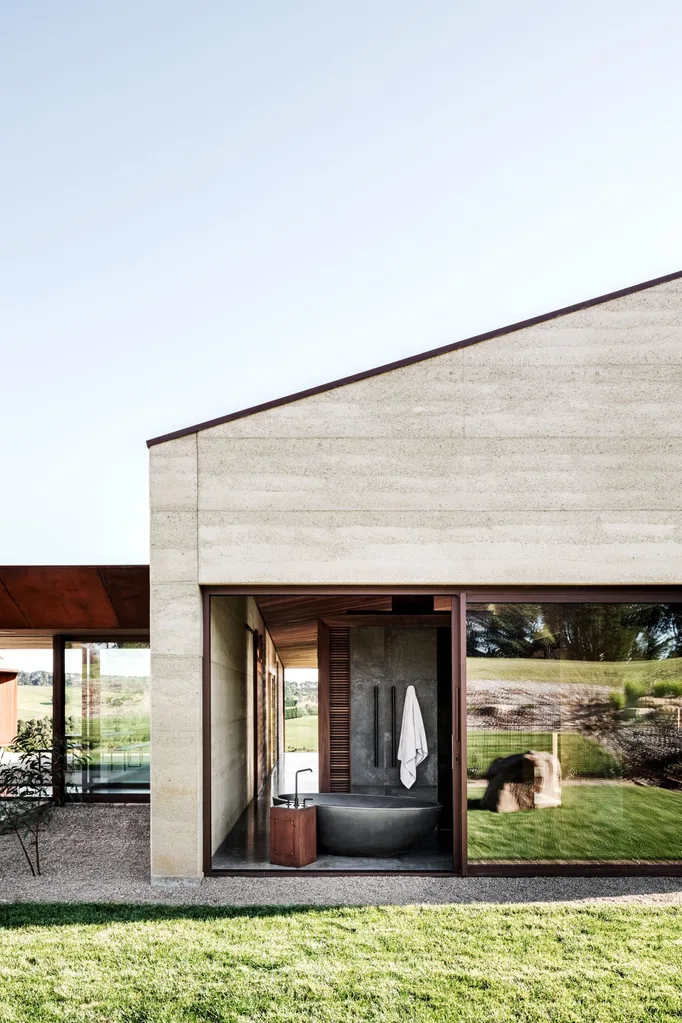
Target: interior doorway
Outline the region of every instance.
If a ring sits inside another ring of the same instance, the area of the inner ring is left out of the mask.
[[[278,780],[280,791],[286,792],[295,790],[297,772],[306,772],[298,775],[298,786],[301,793],[319,792],[319,733],[318,668],[284,668],[284,764]]]

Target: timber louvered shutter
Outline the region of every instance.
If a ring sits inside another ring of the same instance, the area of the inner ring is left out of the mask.
[[[350,792],[350,630],[346,628],[333,628],[329,628],[329,788],[331,792]]]

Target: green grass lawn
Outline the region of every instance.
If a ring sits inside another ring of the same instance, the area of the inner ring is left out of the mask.
[[[17,687],[18,699],[18,716],[20,720],[38,719],[52,716],[52,686],[38,686],[22,685]],[[80,687],[66,686],[65,690],[66,700],[66,716],[73,716],[80,717],[82,710],[82,695]],[[111,694],[105,691],[104,697]]]
[[[38,686],[22,685],[17,687],[18,701],[18,715],[21,720],[34,719],[52,716],[52,695],[53,691],[51,686]],[[149,713],[149,693],[145,694],[139,702],[124,704],[122,708],[108,704],[107,700],[121,696],[119,691],[104,689],[101,694],[102,700],[101,714],[103,718],[126,717],[130,716],[147,717]],[[80,687],[66,686],[65,691],[66,702],[65,707],[66,716],[80,717],[82,712],[82,691]]]
[[[528,732],[467,730],[467,764],[470,777],[483,777],[493,759],[531,750],[552,752],[552,735],[548,732]],[[558,753],[564,778],[577,777],[592,777],[617,778],[622,773],[618,761],[596,741],[575,733],[560,733],[558,737]]]
[[[595,783],[562,787],[562,807],[551,809],[499,814],[475,808],[484,790],[478,786],[469,788],[468,841],[470,860],[628,860],[682,860],[682,793],[657,788]]]
[[[357,1023],[646,1023],[678,1023],[682,1015],[682,914],[676,908],[598,907],[511,907],[467,906],[235,910],[112,906],[0,905],[0,1019],[5,1023],[228,1023]]]
[[[468,681],[524,681],[593,684],[622,687],[625,681],[645,683],[649,686],[658,681],[682,681],[682,658],[673,658],[657,661],[597,662],[526,658],[488,658],[468,657],[466,664]]]
[[[22,685],[17,687],[18,714],[19,720],[34,720],[52,716],[52,686],[34,686]]]
[[[150,741],[149,695],[145,694],[143,699],[128,705],[118,706],[107,703],[107,698],[121,696],[118,691],[103,690],[102,695],[103,703],[98,721],[101,746],[96,746],[90,751],[89,758],[91,764],[98,764],[101,755],[108,762],[108,750]],[[18,686],[18,717],[20,721],[34,720],[52,716],[52,686],[25,686]],[[80,729],[82,710],[82,693],[79,687],[66,686],[66,719],[72,717],[77,721],[76,728]]]
[[[285,720],[285,748],[286,752],[309,751],[318,751],[318,715],[307,715],[299,718]]]

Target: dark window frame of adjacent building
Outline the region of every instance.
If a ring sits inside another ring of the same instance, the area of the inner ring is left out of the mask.
[[[105,643],[150,643],[149,631],[131,631],[125,632],[108,630],[94,632],[78,631],[53,635],[53,732],[55,749],[63,749],[65,742],[66,708],[65,673],[65,654],[66,644],[70,642]],[[109,793],[86,792],[78,796],[78,802],[99,803],[150,803],[150,790],[142,792]],[[64,757],[55,757],[53,776],[53,791],[56,802],[61,805],[68,801],[66,790],[65,766]]]

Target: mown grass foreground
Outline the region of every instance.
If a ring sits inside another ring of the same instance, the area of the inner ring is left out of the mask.
[[[594,907],[389,907],[377,908],[220,910],[152,907],[9,905],[0,908],[0,1020],[4,1021],[97,1021],[101,1023],[169,1023],[173,1021],[364,1021],[496,1021],[548,1021],[562,1023],[679,1021],[682,1016],[682,915],[676,908]]]

